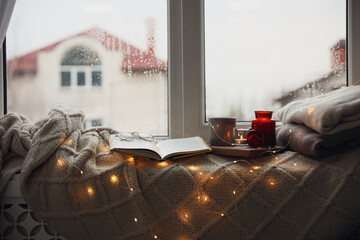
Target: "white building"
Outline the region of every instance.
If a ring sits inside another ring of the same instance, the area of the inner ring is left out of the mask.
[[[8,110],[21,113],[35,121],[41,116],[46,115],[49,110],[59,104],[70,106],[83,110],[86,114],[85,127],[102,126],[111,127],[119,131],[144,131],[159,135],[167,134],[167,63],[157,58],[154,52],[154,37],[149,34],[149,43],[147,51],[142,51],[134,46],[98,28],[94,28],[35,51],[8,61]]]

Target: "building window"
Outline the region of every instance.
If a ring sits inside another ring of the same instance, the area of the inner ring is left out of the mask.
[[[71,74],[70,72],[66,72],[62,71],[61,74],[61,85],[62,87],[66,87],[71,86]]]
[[[85,86],[85,72],[78,72],[77,75],[77,85],[80,86]]]
[[[96,127],[102,127],[103,125],[103,120],[101,119],[85,119],[84,124],[84,128],[87,129],[93,128]]]
[[[102,84],[102,72],[98,71],[93,71],[92,74],[92,86],[101,86]]]
[[[85,87],[87,86],[98,87],[102,85],[102,81],[101,62],[99,57],[97,53],[88,47],[78,46],[71,49],[66,53],[61,62],[61,67],[62,71],[67,70],[69,71],[65,79],[70,78],[67,80],[61,79],[62,84],[61,85],[62,87],[66,86],[79,87]],[[71,82],[71,72],[75,73],[76,81]],[[86,79],[87,75],[89,76],[91,75],[91,79]],[[86,74],[86,72],[91,73],[91,74]],[[63,84],[64,80],[66,84]]]
[[[97,127],[102,126],[102,121],[99,119],[95,120],[91,120],[91,126],[93,127]]]

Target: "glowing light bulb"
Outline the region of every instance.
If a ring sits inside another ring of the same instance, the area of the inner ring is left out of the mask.
[[[185,214],[185,217],[188,218],[188,214]]]
[[[298,163],[294,163],[294,166],[298,165],[296,164]]]
[[[213,180],[213,177],[212,176],[209,178]]]
[[[91,196],[95,193],[94,192],[93,188],[89,187],[87,189],[88,194]]]
[[[275,183],[274,182],[270,182],[270,185],[274,185]]]
[[[222,212],[221,214],[222,218],[224,215]]]
[[[158,239],[157,235],[154,235],[154,239]]]
[[[132,188],[130,188],[130,191],[134,191],[134,189]]]
[[[161,167],[167,167],[169,164],[166,162],[165,161],[157,163],[158,166]]]
[[[135,217],[134,220],[137,224],[138,220],[137,217],[136,219]]]
[[[234,196],[236,193],[235,189],[233,192]]]
[[[251,174],[253,171],[254,170],[250,170]]]
[[[129,157],[128,160],[128,161],[133,162],[134,160],[134,158],[133,157]]]
[[[64,168],[66,165],[66,161],[62,158],[58,158],[57,163],[57,167],[60,169]]]
[[[114,175],[113,174],[110,178],[111,183],[116,184],[120,181],[119,180],[118,176]]]
[[[189,169],[193,171],[195,171],[199,168],[195,166],[194,166],[190,166]]]
[[[255,170],[262,168],[259,166],[253,166],[252,168]]]
[[[233,161],[234,164],[238,163],[236,162],[238,161]]]
[[[207,195],[203,195],[203,201],[205,202],[209,201],[209,197]]]
[[[312,107],[307,109],[308,114],[312,114],[314,110],[314,108]]]
[[[201,172],[198,174],[203,175],[203,173]]]
[[[80,173],[83,175],[84,172],[81,170],[80,169]]]
[[[111,148],[107,145],[104,145],[102,148],[103,153],[104,152],[108,152],[110,149]]]

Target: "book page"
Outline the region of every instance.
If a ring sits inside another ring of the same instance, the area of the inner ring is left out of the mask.
[[[206,151],[211,151],[211,148],[206,144],[202,138],[198,137],[192,137],[190,138],[170,139],[159,142],[156,147],[159,149],[158,151],[160,155],[163,159],[170,156],[171,155],[178,155],[190,153],[194,153]]]
[[[110,145],[110,149],[129,149],[127,150],[136,149],[143,149],[153,151],[160,155],[157,148],[156,147],[154,142],[150,141],[146,141],[137,139],[133,139],[129,141],[123,140],[122,140],[114,135],[110,135],[109,141]]]

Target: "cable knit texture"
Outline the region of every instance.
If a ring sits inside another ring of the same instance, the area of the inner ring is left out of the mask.
[[[347,237],[356,227],[360,218],[360,203],[358,199],[360,192],[360,149],[356,148],[350,151],[317,160],[297,153],[288,151],[275,156],[269,155],[254,159],[233,158],[206,154],[160,163],[147,159],[135,158],[116,152],[109,151],[108,136],[116,131],[104,128],[82,130],[83,113],[54,108],[48,117],[32,125],[25,119],[16,115],[8,115],[2,118],[1,141],[2,161],[8,162],[8,156],[25,157],[21,175],[21,189],[24,198],[31,208],[53,226],[58,233],[68,239],[205,239],[337,239]],[[19,134],[11,134],[12,125]]]
[[[291,102],[282,108],[277,112],[277,116],[283,124],[292,123],[303,124],[316,131],[321,134],[335,134],[360,126],[360,86],[351,86],[346,88],[333,91],[329,93],[311,98]]]

